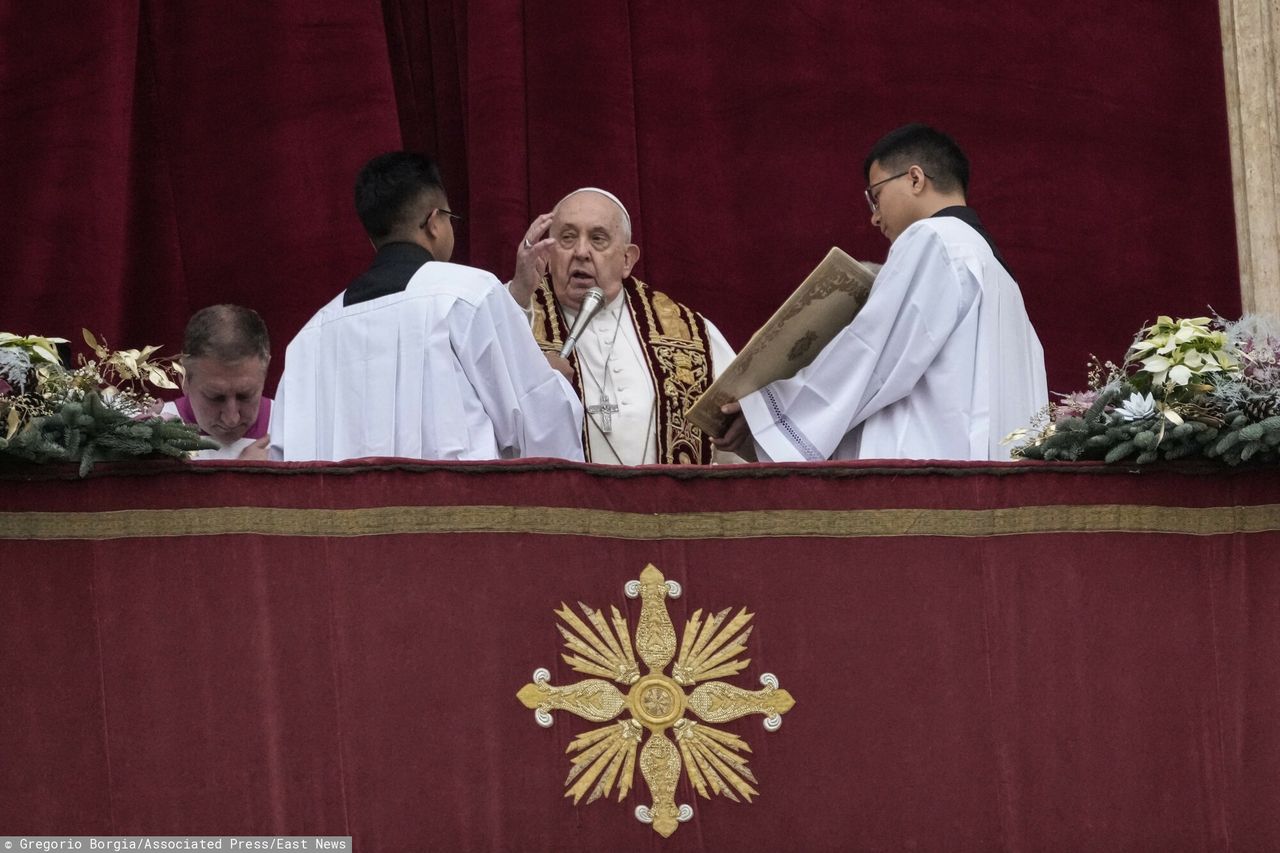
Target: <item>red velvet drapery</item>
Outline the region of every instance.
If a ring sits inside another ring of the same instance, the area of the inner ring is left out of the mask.
[[[514,247],[529,219],[576,185],[604,184],[630,204],[643,252],[640,275],[702,310],[739,346],[833,244],[875,261],[886,251],[861,202],[861,158],[881,132],[909,120],[926,120],[954,133],[975,163],[972,198],[1017,273],[1048,354],[1051,389],[1066,391],[1081,385],[1086,355],[1119,356],[1140,324],[1158,313],[1239,312],[1218,21],[1214,4],[1083,2],[1054,10],[1030,1],[985,5],[937,0],[910,6],[809,2],[757,7],[720,3],[386,0],[381,4],[320,0],[214,4],[120,0],[66,6],[2,0],[0,15],[0,329],[78,338],[83,325],[124,346],[163,343],[173,352],[191,310],[221,300],[253,305],[265,315],[280,353],[302,322],[366,265],[371,253],[350,209],[353,173],[371,154],[406,145],[439,155],[457,207],[468,215],[457,258],[508,276]]]
[[[701,470],[529,464],[284,465],[237,471],[231,462],[156,474],[160,467],[103,466],[91,480],[0,478],[0,824],[8,834],[352,834],[360,852],[419,850],[1010,850],[1273,850],[1280,847],[1280,472],[1122,471],[1094,466],[852,463]],[[621,590],[649,562],[684,588],[667,606],[678,631],[693,612],[745,607],[754,614],[746,671],[729,681],[750,689],[768,671],[797,699],[778,733],[766,735],[756,716],[723,725],[747,741],[759,796],[749,805],[697,797],[685,781],[676,794],[696,815],[665,842],[631,815],[648,790],[575,807],[563,797],[569,740],[597,725],[560,712],[552,729],[540,729],[514,694],[543,665],[558,685],[583,679],[562,662],[554,612],[562,602],[620,609],[634,629],[639,609]]]

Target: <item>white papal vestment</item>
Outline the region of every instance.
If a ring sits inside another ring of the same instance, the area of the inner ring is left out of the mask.
[[[568,381],[552,369],[529,334],[525,317],[493,275],[471,267],[430,261],[415,273],[403,291],[345,307],[340,293],[305,325],[289,346],[271,420],[272,457],[293,460],[336,460],[372,456],[465,460],[542,456],[581,460],[581,405]]]
[[[1018,286],[977,231],[955,217],[921,219],[906,229],[894,243],[862,311],[824,349],[814,361],[791,379],[775,382],[740,400],[761,460],[786,461],[874,458],[1008,460],[1011,451],[1000,442],[1011,432],[1027,425],[1048,399],[1043,349],[1028,318]]]
[[[586,426],[594,463],[629,465],[653,464],[658,461],[655,420],[656,390],[643,354],[639,335],[624,296],[621,292],[588,323],[574,351],[577,356],[587,415]],[[734,350],[710,321],[702,317],[707,333],[713,379],[735,358]],[[715,450],[712,460],[719,464],[742,462],[738,456]],[[577,318],[577,312],[562,306],[566,323],[571,329]],[[604,432],[607,414],[610,432]]]

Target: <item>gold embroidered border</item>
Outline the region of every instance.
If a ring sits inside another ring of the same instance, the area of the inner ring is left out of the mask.
[[[662,464],[701,465],[710,464],[712,453],[710,439],[692,422],[685,418],[685,412],[711,383],[710,348],[702,318],[690,309],[632,276],[622,282],[626,308],[636,327],[646,372],[654,389],[657,418],[657,461]],[[543,351],[558,351],[569,330],[548,279],[544,278],[532,295],[533,333]],[[585,399],[582,371],[575,352],[568,357],[574,371],[573,381],[580,399]],[[584,420],[583,439],[586,460],[592,460],[590,433]]]
[[[1280,531],[1280,503],[1256,506],[1191,508],[1142,505],[1058,505],[979,510],[955,509],[771,510],[671,513],[646,513],[559,507],[465,506],[398,506],[349,509],[299,509],[244,506],[185,509],[145,509],[87,512],[0,512],[0,540],[86,540],[251,534],[262,535],[344,537],[384,535],[477,533],[571,535],[620,540],[660,540],[819,537],[843,538],[925,536],[977,537],[1066,533],[1140,533],[1210,535]]]

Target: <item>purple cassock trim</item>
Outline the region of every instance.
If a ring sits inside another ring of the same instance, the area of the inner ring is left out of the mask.
[[[270,398],[262,397],[257,418],[242,437],[255,440],[266,435],[270,420],[270,414],[272,402]],[[197,420],[191,402],[187,396],[182,396],[173,402],[182,420],[186,423],[195,424]]]
[[[261,399],[258,417],[246,432],[244,437],[252,439],[257,439],[267,435],[270,421],[270,414],[272,403],[270,398],[262,397]]]

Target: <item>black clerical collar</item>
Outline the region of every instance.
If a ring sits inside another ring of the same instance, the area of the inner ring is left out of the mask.
[[[349,285],[344,294],[344,306],[350,306],[405,290],[411,278],[423,265],[434,260],[433,255],[425,248],[413,242],[389,242],[378,248],[374,261],[369,269]]]
[[[1011,277],[1014,277],[1012,272],[1002,256],[993,239],[983,226],[976,212],[970,207],[963,205],[955,205],[941,209],[929,218],[951,217],[958,219],[968,225],[981,236],[988,245],[996,259]]]

